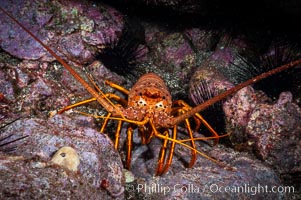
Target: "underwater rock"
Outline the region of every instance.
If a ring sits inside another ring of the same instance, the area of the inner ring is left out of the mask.
[[[47,165],[44,159],[38,156],[31,157],[15,156],[0,153],[0,199],[55,199],[60,198],[67,199],[71,197],[77,199],[114,199],[107,194],[107,192],[96,188],[93,183],[82,177],[80,174],[67,172],[65,169],[51,165]]]
[[[54,1],[46,3],[45,2],[31,1],[10,0],[4,2],[1,6],[5,9],[21,22],[24,26],[30,30],[42,41],[47,45],[54,49],[60,49],[57,53],[65,59],[72,61],[78,64],[83,64],[92,61],[97,51],[101,51],[103,47],[117,41],[123,26],[123,16],[118,11],[111,7],[102,4],[98,4],[99,8],[96,8],[88,2],[72,1]],[[28,59],[35,60],[39,59],[49,61],[55,60],[47,51],[23,30],[6,16],[1,13],[0,17],[1,21],[0,26],[0,45],[4,50],[21,59]]]
[[[301,110],[299,106],[292,102],[292,96],[290,92],[282,92],[276,104],[257,104],[251,115],[246,128],[247,134],[257,156],[274,168],[281,174],[284,176],[294,176],[301,177],[301,172],[300,168],[301,162],[301,149],[299,148],[301,139]]]
[[[269,167],[252,156],[247,155],[247,153],[239,153],[229,148],[219,145],[213,148],[206,145],[197,144],[197,149],[201,150],[211,157],[215,158],[224,163],[227,163],[228,168],[224,168],[198,155],[197,161],[193,168],[185,170],[183,164],[187,164],[184,160],[189,160],[190,155],[190,151],[182,147],[176,147],[175,155],[171,166],[168,172],[161,177],[153,177],[151,171],[156,168],[157,157],[151,159],[146,161],[141,155],[134,162],[132,167],[132,171],[135,175],[135,180],[126,184],[126,196],[141,199],[153,199],[157,198],[166,199],[189,199],[193,200],[200,199],[259,199],[263,198],[268,199],[283,199],[287,198],[289,194],[281,193],[271,193],[272,187],[279,188],[283,187],[280,177]],[[133,154],[135,154],[139,151],[143,155],[147,155],[148,150],[144,147],[144,151],[136,150]]]
[[[1,21],[0,26],[0,36],[1,40],[0,45],[5,51],[10,52],[10,54],[20,58],[32,59],[36,59],[49,56],[49,54],[43,50],[43,48],[33,39],[18,26],[2,13],[1,13],[0,17]],[[39,28],[44,25],[51,19],[52,15],[48,13],[43,9],[41,10],[37,7],[42,7],[46,8],[43,2],[24,1],[16,0],[10,0],[2,2],[1,6],[12,14],[22,22],[25,26],[32,25],[27,27],[36,34],[42,41],[46,41],[47,35],[47,31],[44,29]],[[32,23],[33,20],[37,23]],[[24,17],[20,17],[21,14]]]
[[[5,73],[1,71],[0,72],[0,92],[3,96],[3,99],[5,96],[5,99],[9,100],[13,100],[15,99],[14,95],[14,91],[12,83],[7,79],[9,79],[6,73]]]
[[[99,84],[104,84],[104,81],[107,80],[114,82],[116,84],[120,85],[124,85],[126,82],[124,78],[115,73],[110,71],[102,62],[98,61],[94,61],[94,62],[87,66],[87,70],[92,74],[93,74],[93,78],[98,81],[96,82]],[[106,89],[105,87],[104,89]]]
[[[70,118],[63,115],[55,115],[53,118],[46,120],[35,118],[25,119],[20,119],[4,127],[1,131],[3,137],[14,133],[11,139],[18,138],[25,136],[29,136],[24,139],[14,142],[17,148],[9,154],[15,156],[22,156],[26,159],[30,159],[37,156],[41,161],[49,163],[47,166],[52,166],[59,169],[62,167],[55,167],[50,161],[61,147],[68,146],[74,148],[80,158],[80,165],[77,157],[71,168],[74,169],[77,165],[77,182],[74,184],[81,184],[82,181],[88,183],[92,190],[97,190],[102,195],[108,195],[104,198],[112,198],[112,196],[117,196],[122,199],[124,187],[123,166],[118,153],[114,150],[113,145],[109,138],[106,135],[102,134],[89,127],[94,126],[90,121],[89,117]],[[56,170],[50,170],[49,176],[56,176]],[[65,158],[60,159],[64,164],[68,164]],[[107,182],[106,187],[101,186],[104,180]],[[15,168],[14,175],[20,172]],[[30,181],[26,180],[25,185],[30,184]],[[44,169],[40,169],[42,174]],[[61,151],[67,149],[63,148]]]
[[[240,90],[230,98],[223,103],[223,109],[225,113],[226,119],[233,126],[246,127],[247,124],[254,109],[256,105],[264,99],[264,98],[254,91],[254,89],[250,86],[249,86]]]
[[[220,36],[221,34],[219,31],[203,29],[201,28],[189,28],[185,30],[184,31],[184,35],[187,39],[187,40],[191,42],[191,45],[196,52],[201,56],[203,54],[199,54],[206,52],[211,53],[216,47],[217,42],[220,40]]]

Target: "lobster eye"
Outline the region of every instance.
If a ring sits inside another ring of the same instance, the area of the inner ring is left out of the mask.
[[[142,98],[140,96],[140,98],[138,102],[138,106],[146,106],[147,105],[146,101]]]
[[[163,109],[164,107],[163,101],[161,101],[157,103],[156,102],[155,107],[159,109]]]

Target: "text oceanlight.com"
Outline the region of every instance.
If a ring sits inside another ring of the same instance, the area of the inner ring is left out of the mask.
[[[203,193],[207,192],[214,193],[224,193],[222,192],[231,193],[248,193],[252,195],[263,193],[294,193],[296,189],[292,186],[271,186],[258,184],[256,185],[244,184],[240,186],[234,185],[236,186],[220,186],[217,184],[206,185],[202,187],[191,184],[187,184],[183,185],[179,184],[176,184],[172,186],[168,186],[161,184],[140,184],[134,185],[128,184],[125,190],[131,191],[135,191],[139,193],[141,192],[149,194],[155,193],[159,193],[166,194],[174,192],[189,193]]]

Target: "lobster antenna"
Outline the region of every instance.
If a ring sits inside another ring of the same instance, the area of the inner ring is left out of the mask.
[[[204,110],[215,103],[225,98],[230,95],[234,94],[235,93],[241,89],[247,86],[255,83],[270,76],[280,72],[301,64],[301,59],[299,59],[289,63],[276,68],[261,74],[244,82],[239,84],[232,88],[214,97],[195,107],[180,116],[176,117],[175,119],[170,122],[166,122],[166,125],[171,127],[172,126],[188,118],[196,113],[200,112]]]
[[[146,118],[141,121],[130,120],[125,118],[116,117],[112,117],[97,115],[90,114],[76,110],[75,112],[76,112],[82,115],[89,116],[95,118],[105,119],[116,120],[122,121],[135,124],[138,125],[145,125],[148,121],[149,123],[149,119],[147,118]]]
[[[4,13],[12,20],[17,24],[26,32],[33,38],[51,54],[55,59],[59,61],[59,63],[63,65],[71,74],[76,80],[80,82],[91,95],[96,98],[97,101],[109,112],[113,113],[113,115],[120,115],[119,109],[110,102],[110,100],[106,98],[102,91],[100,96],[82,77],[78,75],[76,71],[69,65],[59,56],[50,48],[45,44],[36,36],[23,25],[9,13],[6,11],[0,6],[0,10]]]
[[[179,140],[177,141],[182,142],[197,141],[199,140],[204,141],[214,139],[218,139],[230,136],[231,134],[232,133],[228,133],[226,134],[217,136],[205,137],[192,138]]]

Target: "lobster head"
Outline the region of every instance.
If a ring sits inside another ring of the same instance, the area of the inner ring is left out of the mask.
[[[172,101],[171,96],[169,92],[167,87],[162,79],[157,75],[153,73],[148,73],[139,78],[135,85],[131,88],[128,98],[128,106],[151,114],[155,113],[159,113],[163,112],[169,114],[171,111]]]

